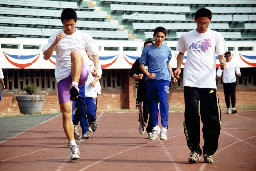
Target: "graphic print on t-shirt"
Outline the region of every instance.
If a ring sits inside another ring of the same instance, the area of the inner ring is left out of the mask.
[[[194,42],[190,45],[189,49],[195,51],[199,51],[199,50],[203,52],[206,52],[211,45],[210,39],[202,39],[204,40],[200,40],[196,42]]]

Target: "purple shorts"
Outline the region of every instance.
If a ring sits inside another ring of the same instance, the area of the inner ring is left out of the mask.
[[[70,87],[72,83],[72,77],[71,73],[68,77],[58,82],[57,86],[58,88],[58,92],[59,104],[65,103],[67,102],[71,102],[70,97]],[[84,84],[88,77],[88,71],[84,62],[82,65],[82,71],[80,77],[79,84],[78,82],[79,86],[80,86]]]

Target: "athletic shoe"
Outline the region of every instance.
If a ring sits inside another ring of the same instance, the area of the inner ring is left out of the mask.
[[[89,132],[93,132],[91,126],[88,126]]]
[[[231,110],[232,109],[228,108],[226,114],[231,114]]]
[[[80,158],[80,152],[77,146],[75,145],[69,145],[70,150],[71,152],[70,156],[71,160],[75,160]]]
[[[207,163],[214,163],[214,155],[210,155],[204,154],[204,162]]]
[[[158,138],[158,134],[160,133],[160,129],[158,125],[154,127],[152,133],[152,138],[151,136],[150,140],[154,140]]]
[[[74,135],[75,139],[80,140],[81,138],[81,136],[79,132],[78,131],[76,126],[74,126]]]
[[[89,124],[89,128],[90,126],[93,133],[94,132],[97,130],[97,124],[96,120],[92,122],[89,122],[88,126]]]
[[[161,130],[160,139],[163,140],[167,140],[168,139],[167,136],[167,127],[162,127]]]
[[[232,108],[232,114],[238,113],[236,112],[238,111],[234,108]]]
[[[200,159],[200,154],[199,154],[195,152],[191,152],[189,158],[188,157],[188,162],[193,163],[198,163],[198,162]]]
[[[148,138],[151,139],[153,135],[152,132],[149,132],[148,134]]]
[[[88,130],[83,136],[84,139],[90,139],[90,135]]]
[[[79,89],[78,86],[74,85],[71,85],[70,90],[70,99],[71,101],[75,101],[78,97],[79,93]]]
[[[145,131],[145,128],[143,124],[140,124],[139,129],[139,133],[142,135],[144,135]]]

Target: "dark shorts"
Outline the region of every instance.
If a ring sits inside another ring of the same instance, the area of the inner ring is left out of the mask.
[[[71,73],[68,77],[58,82],[57,86],[58,88],[58,92],[59,104],[65,103],[67,102],[71,102],[70,97],[70,87],[72,83],[72,77]],[[79,86],[83,84],[84,84],[88,77],[88,71],[84,62],[82,65],[82,71],[80,77],[79,84],[78,82]]]

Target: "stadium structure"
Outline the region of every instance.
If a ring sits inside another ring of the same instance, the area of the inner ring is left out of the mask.
[[[168,31],[166,39],[164,43],[172,48],[172,53],[173,57],[171,61],[172,68],[176,68],[176,55],[177,57],[176,45],[179,38],[184,32],[188,32],[196,27],[193,16],[196,10],[202,7],[206,7],[213,12],[213,16],[210,28],[222,33],[228,45],[228,50],[232,52],[233,59],[238,61],[241,68],[242,77],[237,80],[238,88],[248,89],[249,88],[256,89],[256,22],[256,0],[181,0],[96,0],[94,1],[86,0],[0,0],[0,66],[3,70],[5,78],[4,79],[7,89],[2,92],[2,101],[9,101],[5,104],[4,109],[0,109],[0,113],[14,113],[17,107],[11,100],[16,94],[24,93],[23,88],[29,84],[37,84],[39,92],[48,94],[47,104],[44,108],[45,112],[53,112],[58,111],[57,98],[57,86],[54,74],[56,56],[54,55],[47,61],[43,60],[42,49],[48,39],[53,33],[62,28],[62,24],[60,20],[61,11],[65,8],[72,8],[76,10],[78,15],[77,28],[89,34],[97,41],[100,51],[100,63],[103,70],[103,78],[100,80],[102,88],[102,94],[98,99],[98,109],[136,109],[136,82],[132,79],[128,77],[129,70],[136,59],[140,57],[144,40],[153,40],[153,32],[154,28],[161,26],[165,27]],[[171,87],[177,90],[182,89],[182,79],[180,79],[177,85]],[[221,80],[217,80],[218,87],[222,88]],[[219,63],[216,56],[216,69]]]

